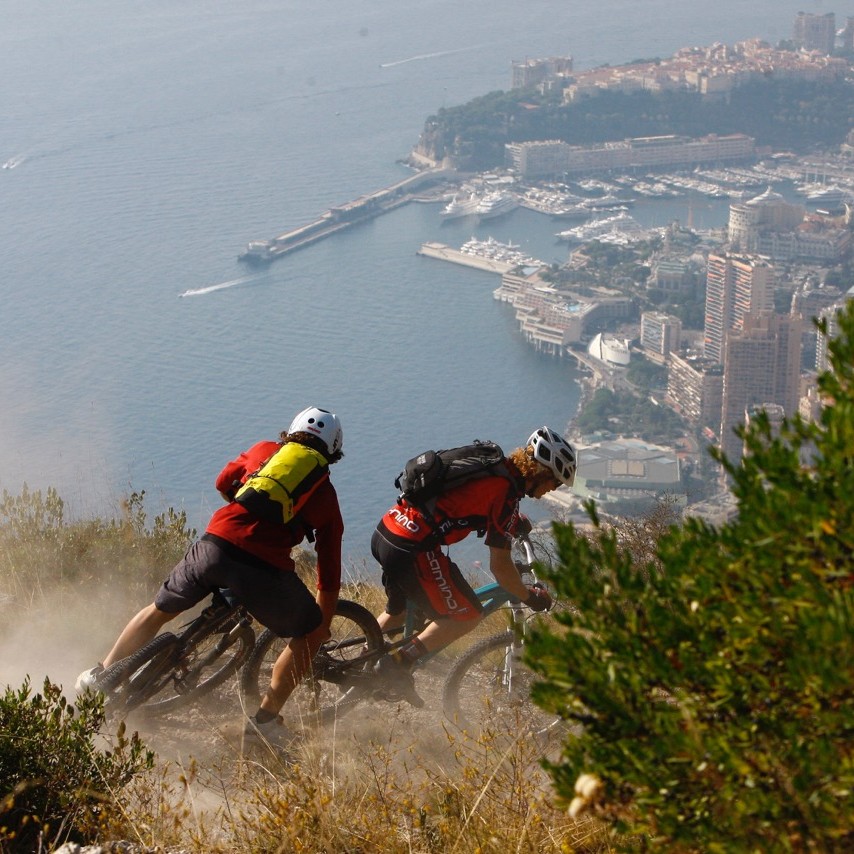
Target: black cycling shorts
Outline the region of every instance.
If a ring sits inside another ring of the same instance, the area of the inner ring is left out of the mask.
[[[453,562],[438,548],[433,550],[408,552],[391,545],[375,530],[371,543],[372,553],[383,569],[382,580],[387,596],[386,612],[392,615],[401,614],[405,609],[408,601],[412,601],[431,619],[449,619],[462,621],[478,619],[482,611],[482,605],[457,565]]]
[[[322,613],[313,596],[295,572],[283,570],[264,564],[242,562],[209,540],[201,539],[193,544],[162,585],[155,598],[154,606],[167,613],[179,613],[193,607],[218,588],[229,588],[255,619],[280,637],[302,637],[317,628],[322,622]]]

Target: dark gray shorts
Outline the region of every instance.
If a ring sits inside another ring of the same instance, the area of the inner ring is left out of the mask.
[[[281,637],[302,637],[321,625],[322,615],[314,597],[295,573],[266,566],[241,562],[210,541],[200,540],[192,544],[183,559],[176,565],[157,593],[154,604],[159,609],[167,613],[179,613],[196,605],[218,588],[229,588],[255,619]]]

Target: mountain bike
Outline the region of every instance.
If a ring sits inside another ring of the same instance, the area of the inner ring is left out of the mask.
[[[480,641],[458,659],[446,676],[442,692],[442,708],[453,724],[474,734],[484,730],[537,733],[546,733],[557,725],[556,718],[535,708],[530,699],[531,672],[522,662],[525,628],[533,613],[494,582],[475,589],[485,618],[504,609],[510,628]],[[309,673],[288,701],[292,716],[322,724],[329,723],[365,702],[399,699],[387,693],[387,686],[374,670],[375,662],[395,650],[429,622],[410,601],[407,608],[404,627],[383,633],[375,618],[365,609],[348,601],[332,622],[330,639],[321,646]],[[268,685],[273,666],[285,642],[267,630],[260,635],[241,674],[241,690],[248,704],[257,700]],[[527,583],[536,583],[534,565],[541,556],[524,536],[514,542],[514,561]],[[419,670],[437,654],[432,652],[417,663]]]
[[[199,615],[179,628],[177,632],[163,632],[136,652],[108,667],[92,687],[105,693],[105,705],[110,713],[123,715],[135,710],[156,714],[169,712],[198,700],[226,681],[247,662],[257,642],[252,617],[228,590],[217,590],[212,595],[210,602]],[[352,615],[364,622],[374,617],[368,611],[355,603],[339,600],[338,613],[346,616],[332,618],[335,626]]]
[[[517,600],[511,598],[495,583],[476,590],[482,602],[487,595],[490,609],[505,608],[509,618],[509,628],[476,642],[453,664],[444,681],[442,700],[444,714],[457,727],[474,735],[488,731],[495,738],[507,734],[544,739],[561,736],[566,726],[562,719],[537,707],[531,699],[531,689],[536,677],[523,660],[526,630],[530,620],[537,616]],[[522,555],[514,561],[526,584],[538,583],[534,569],[534,563],[544,563],[545,559],[537,560],[532,543],[526,537],[516,539]]]

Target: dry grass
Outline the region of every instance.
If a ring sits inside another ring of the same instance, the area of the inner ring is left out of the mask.
[[[430,736],[415,736],[405,724],[388,726],[388,721],[365,722],[355,730],[325,731],[304,737],[288,760],[261,746],[162,766],[159,776],[137,783],[126,811],[138,845],[185,852],[358,852],[362,854],[433,854],[449,852],[591,852],[610,852],[604,829],[591,819],[572,820],[551,802],[550,791],[534,748],[522,741],[498,750],[488,735],[474,741],[446,730],[437,723]]]
[[[608,852],[605,830],[588,820],[573,821],[552,801],[550,785],[535,747],[522,741],[509,746],[486,735],[474,741],[444,725],[437,698],[439,681],[434,682],[427,708],[418,711],[388,703],[364,706],[326,730],[301,732],[292,757],[242,743],[243,716],[234,682],[218,690],[207,707],[192,707],[161,721],[127,721],[157,754],[157,769],[114,794],[116,810],[105,810],[102,824],[94,829],[99,841],[124,839],[143,850],[194,852],[444,852]],[[189,537],[180,519],[168,515],[149,525],[139,500],[127,502],[115,519],[68,523],[58,496],[51,493],[0,498],[0,637],[4,645],[0,684],[19,685],[28,674],[36,685],[46,676],[57,684],[72,685],[77,672],[101,658],[130,615],[147,602],[186,546]],[[385,603],[380,587],[363,581],[348,583],[342,594],[380,614]],[[463,643],[505,627],[505,618],[499,614]],[[308,560],[300,560],[302,571],[312,573]]]

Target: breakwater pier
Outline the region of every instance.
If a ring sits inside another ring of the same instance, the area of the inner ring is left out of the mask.
[[[237,259],[251,264],[265,265],[280,257],[324,239],[343,230],[391,211],[413,200],[416,191],[422,191],[445,181],[452,173],[444,169],[433,169],[420,172],[390,186],[328,210],[316,220],[267,240],[251,240]]]

